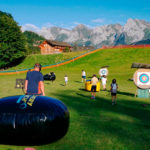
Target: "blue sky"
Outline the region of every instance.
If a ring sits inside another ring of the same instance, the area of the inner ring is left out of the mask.
[[[129,18],[138,19],[142,19],[147,21],[150,22],[150,0],[0,0],[0,10],[6,12],[11,13],[14,18],[18,23],[19,25],[24,26],[27,24],[33,25],[33,27],[42,28],[40,27],[47,26],[45,27],[52,26],[57,26],[65,28],[72,28],[78,24],[84,24],[90,27],[100,26],[102,25],[119,23],[123,25],[126,23]]]

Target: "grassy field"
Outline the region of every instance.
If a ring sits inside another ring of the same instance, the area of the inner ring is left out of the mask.
[[[70,125],[69,130],[65,137],[54,143],[40,146],[29,146],[37,149],[35,150],[142,150],[150,150],[150,106],[144,107],[140,104],[150,104],[150,99],[135,98],[134,95],[136,88],[133,82],[127,79],[132,78],[132,77],[136,69],[131,69],[131,65],[133,62],[146,63],[150,63],[150,48],[138,49],[131,49],[106,49],[87,56],[64,66],[59,67],[42,71],[43,75],[53,70],[56,74],[56,81],[53,82],[45,81],[45,91],[47,96],[56,98],[64,102],[68,108],[70,113]],[[84,83],[81,82],[81,70],[85,69],[89,80],[93,74],[98,74],[100,67],[105,65],[109,65],[109,71],[107,89],[110,89],[110,85],[113,78],[116,78],[119,88],[117,105],[112,107],[110,93],[106,91],[97,92],[96,100],[94,101],[90,99],[90,92],[84,91]],[[18,74],[16,75],[0,76],[0,85],[1,97],[23,94],[20,89],[15,89],[15,78],[25,78],[26,74]],[[23,150],[26,146],[4,145],[0,144],[0,150]],[[69,80],[68,85],[64,87],[64,77],[67,73]],[[31,61],[30,63],[33,67],[34,61]],[[37,61],[44,62],[43,58]],[[27,67],[27,65],[22,63],[21,65]]]

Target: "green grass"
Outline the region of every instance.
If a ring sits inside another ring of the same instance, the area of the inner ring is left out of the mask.
[[[54,143],[45,145],[37,146],[30,146],[36,148],[36,150],[142,150],[146,150],[150,149],[150,107],[144,107],[140,104],[150,104],[150,99],[136,98],[135,99],[134,95],[136,88],[133,82],[127,79],[131,78],[136,69],[131,69],[131,65],[133,62],[146,63],[150,63],[150,51],[149,47],[144,49],[110,49],[102,50],[93,54],[87,56],[71,63],[63,66],[41,71],[45,74],[53,70],[56,74],[56,80],[52,83],[48,81],[45,81],[45,91],[47,96],[53,97],[58,99],[64,102],[67,106],[69,110],[70,114],[70,125],[69,130],[65,137]],[[116,107],[111,105],[111,98],[110,93],[103,91],[97,92],[97,96],[95,101],[90,100],[90,92],[84,91],[84,85],[81,81],[81,70],[84,69],[86,70],[88,80],[94,74],[98,74],[100,67],[105,65],[109,65],[109,73],[108,78],[107,89],[110,89],[111,80],[116,77],[119,88],[118,99]],[[0,89],[1,93],[1,97],[9,96],[22,94],[22,91],[14,88],[16,78],[25,78],[26,74],[17,74],[19,75],[0,76],[0,81],[1,85]],[[0,145],[0,150],[23,150],[25,146]],[[64,77],[67,73],[69,80],[68,85],[64,87]],[[22,62],[22,66],[24,65]]]

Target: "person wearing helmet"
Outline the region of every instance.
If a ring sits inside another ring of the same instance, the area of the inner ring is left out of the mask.
[[[25,93],[28,95],[41,95],[45,96],[44,88],[44,84],[43,80],[44,81],[42,73],[40,72],[42,67],[41,64],[36,63],[34,66],[34,70],[29,72],[27,72],[25,83]]]

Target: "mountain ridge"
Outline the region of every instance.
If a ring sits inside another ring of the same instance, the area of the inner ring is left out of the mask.
[[[93,46],[97,48],[101,47],[104,45],[110,46],[123,44],[124,45],[129,45],[136,42],[148,39],[150,39],[150,22],[144,21],[146,20],[132,19],[128,19],[126,24],[124,25],[116,24],[112,24],[94,27],[95,28],[90,28],[85,25],[81,24],[79,24],[75,27],[72,29],[68,29],[57,27],[43,27],[40,31],[36,32],[41,36],[45,37],[47,39],[56,40],[70,43],[71,44],[75,44],[89,46]]]

